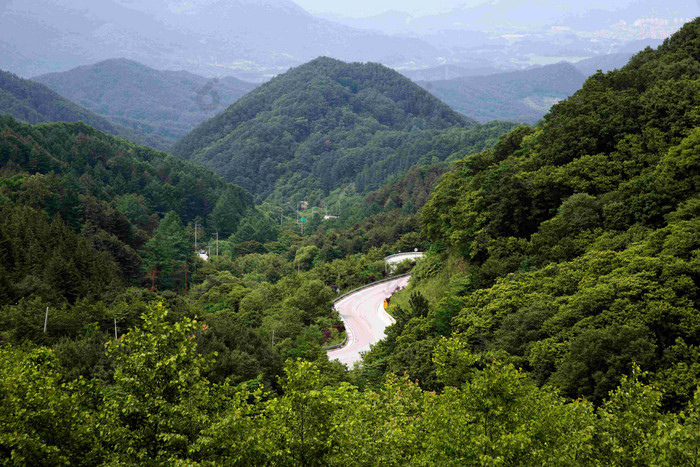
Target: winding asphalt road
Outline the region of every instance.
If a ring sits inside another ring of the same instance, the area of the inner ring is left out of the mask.
[[[350,366],[355,362],[361,361],[360,353],[368,351],[372,345],[385,337],[385,328],[395,321],[383,308],[383,301],[401,288],[406,286],[411,277],[405,276],[389,281],[380,283],[358,291],[336,302],[335,306],[344,322],[348,338],[345,346],[341,348],[327,351],[330,360],[336,359]]]

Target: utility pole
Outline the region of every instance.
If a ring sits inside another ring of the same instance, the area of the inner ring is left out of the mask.
[[[219,254],[219,236],[218,231],[217,229],[216,236],[216,255],[218,258]]]
[[[45,333],[47,332],[48,316],[49,312],[49,308],[48,305],[46,309],[45,320],[44,328],[43,332]]]
[[[114,319],[114,330],[115,340],[118,340],[117,328],[117,324],[116,317]]]

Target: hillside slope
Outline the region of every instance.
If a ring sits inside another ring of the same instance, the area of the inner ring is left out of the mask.
[[[86,291],[108,287],[119,288],[119,284],[140,284],[145,281],[146,265],[158,271],[158,285],[171,288],[175,279],[182,284],[182,268],[175,272],[169,260],[184,260],[191,252],[190,241],[169,241],[155,245],[149,243],[164,223],[185,235],[182,225],[198,222],[212,233],[218,230],[225,235],[235,233],[243,219],[259,217],[249,193],[238,187],[226,183],[212,172],[171,155],[109,136],[82,123],[52,123],[33,126],[19,122],[7,116],[0,116],[0,205],[8,218],[0,228],[3,275],[8,282],[0,296],[0,305],[28,296],[38,295],[47,300],[74,300],[91,295]],[[104,263],[111,272],[103,279],[91,279],[99,284],[84,284],[84,274],[70,258],[74,253],[75,241],[104,257],[90,260]],[[44,244],[32,239],[35,229],[47,238],[57,236]],[[74,279],[59,277],[68,269]]]
[[[155,70],[133,61],[122,59],[113,59],[63,72],[47,74],[32,78],[69,99],[112,121],[149,135],[154,135],[173,143],[196,126],[230,105],[246,93],[254,89],[256,85],[229,77],[214,80],[183,71],[165,71]]]
[[[392,70],[377,64],[348,64],[328,58],[319,58],[303,66],[293,69],[263,85],[237,102],[221,114],[199,126],[175,145],[174,154],[203,163],[231,181],[244,187],[260,198],[265,198],[284,185],[291,184],[308,194],[319,189],[326,193],[348,183],[358,183],[360,174],[368,175],[362,187],[377,188],[387,176],[409,168],[425,153],[415,150],[391,167],[372,169],[394,155],[399,147],[408,141],[423,145],[440,130],[466,127],[474,123],[457,113],[410,81]]]
[[[100,130],[115,136],[119,136],[134,142],[160,148],[168,145],[162,138],[155,136],[146,136],[132,129],[128,129],[94,113],[63,97],[43,84],[21,78],[11,73],[0,70],[0,114],[6,114],[25,122],[33,124],[64,121],[69,122],[81,121]]]
[[[424,82],[418,83],[456,110],[478,121],[503,120],[527,123],[534,123],[545,115],[555,103],[572,95],[583,83],[586,77],[573,65],[566,62],[527,70],[473,77],[462,77],[449,80]]]
[[[700,379],[700,261],[700,130],[700,22],[697,18],[655,50],[648,49],[633,57],[623,69],[593,75],[572,97],[556,105],[537,128],[520,127],[503,138],[494,149],[464,158],[445,176],[422,211],[423,231],[433,244],[429,257],[416,273],[412,292],[424,293],[429,300],[405,297],[399,323],[369,357],[369,363],[380,363],[387,372],[407,372],[431,389],[439,386],[431,353],[442,337],[457,333],[470,362],[505,361],[527,370],[538,384],[555,386],[569,398],[584,397],[599,404],[636,363],[649,373],[647,378],[664,391],[664,407],[678,409],[690,399]]]

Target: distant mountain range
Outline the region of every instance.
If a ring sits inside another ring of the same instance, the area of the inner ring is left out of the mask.
[[[522,34],[529,35],[548,32],[552,34],[562,32],[566,29],[578,35],[593,32],[600,38],[614,39],[619,42],[632,39],[664,38],[680,27],[679,20],[686,22],[700,14],[700,9],[696,3],[683,0],[669,0],[662,2],[655,0],[611,0],[607,2],[585,1],[576,3],[553,0],[494,0],[479,3],[472,2],[435,14],[416,16],[401,11],[387,11],[379,15],[356,18],[347,18],[339,15],[323,14],[323,18],[356,28],[367,29],[393,34],[412,34],[427,38],[429,42],[438,41],[438,36],[447,31],[475,31],[504,33],[508,31],[518,31]]]
[[[229,77],[214,80],[183,71],[161,71],[152,69],[136,62],[124,59],[115,59],[73,69],[66,72],[41,75],[33,79],[49,87],[63,96],[115,122],[147,135],[155,135],[171,144],[200,123],[220,112],[257,85]]]
[[[547,113],[553,104],[570,96],[581,87],[586,78],[573,64],[561,63],[527,70],[473,77],[465,77],[441,81],[418,82],[419,84],[456,110],[480,122],[495,120],[503,120],[530,123],[535,123]]]
[[[391,11],[375,16],[359,18],[344,18],[333,14],[322,17],[350,26],[392,34],[414,36],[442,50],[442,74],[430,76],[416,74],[429,67],[404,67],[399,70],[414,79],[423,80],[450,79],[460,76],[475,76],[490,68],[496,72],[513,71],[536,65],[544,65],[564,61],[575,62],[584,59],[619,53],[636,53],[647,46],[656,47],[667,37],[700,13],[698,2],[683,0],[672,0],[661,2],[657,0],[611,0],[605,3],[588,1],[576,3],[553,0],[493,0],[459,7],[437,14],[415,17],[403,12]],[[457,76],[449,72],[455,67],[464,69]]]
[[[10,115],[18,120],[32,124],[56,122],[74,122],[81,121],[104,132],[127,139],[133,142],[157,148],[166,147],[170,144],[155,134],[148,136],[139,132],[114,123],[103,117],[94,113],[67,99],[42,84],[21,78],[11,73],[0,70],[0,114]]]
[[[503,73],[503,71],[496,68],[487,66],[477,67],[472,63],[454,63],[456,64],[443,65],[436,67],[414,70],[402,70],[401,73],[405,76],[414,81],[444,81],[457,78],[483,76]],[[615,53],[611,54],[599,55],[590,58],[568,63],[570,63],[586,76],[590,76],[598,70],[606,72],[623,67],[633,55],[633,53]],[[538,66],[528,68],[528,69],[539,68]]]
[[[133,0],[6,0],[0,3],[0,64],[23,77],[61,71],[117,57],[124,57],[157,69],[183,69],[208,77],[231,75],[249,81],[261,82],[319,56],[328,56],[348,61],[378,62],[401,71],[427,69],[445,65],[457,65],[468,69],[464,75],[483,74],[484,70],[502,72],[565,61],[575,61],[612,53],[636,52],[648,45],[654,46],[699,12],[694,2],[670,0],[659,6],[657,1],[645,0],[615,9],[614,3],[604,9],[593,10],[569,5],[564,10],[556,0],[545,0],[535,3],[524,0],[501,0],[430,16],[413,18],[403,13],[390,12],[372,20],[325,19],[310,14],[290,0],[151,0],[144,2]]]
[[[484,69],[482,75],[474,75],[474,70],[456,65],[448,65],[404,74],[415,78],[416,82],[456,110],[480,122],[495,120],[502,120],[534,124],[548,112],[552,105],[570,96],[580,88],[586,78],[599,70],[605,72],[621,68],[628,62],[632,54],[620,53],[589,58],[572,64],[567,62],[532,68],[525,70],[500,73],[493,70]],[[440,75],[448,76],[448,79],[440,79]]]
[[[106,132],[161,149],[167,149],[196,126],[225,109],[257,85],[232,78],[210,79],[183,71],[159,71],[128,59],[113,59],[59,73],[53,73],[37,76],[34,80],[51,88],[55,93],[44,87],[10,74],[4,74],[2,111],[30,123],[81,120]],[[582,83],[585,77],[600,69],[604,71],[622,67],[632,55],[620,53],[586,59],[572,65],[564,63],[501,74],[494,69],[476,69],[448,65],[404,74],[416,77],[438,78],[442,74],[456,78],[444,80],[436,79],[417,81],[421,86],[459,112],[480,122],[495,120],[534,123],[544,115],[554,103],[571,95]],[[472,76],[477,71],[483,72],[478,76]]]
[[[414,38],[391,37],[381,33],[355,29],[315,17],[289,0],[202,0],[187,2],[168,0],[151,0],[144,2],[129,0],[34,0],[30,2],[12,1],[0,3],[0,63],[24,77],[67,69],[116,57],[125,57],[158,69],[184,69],[207,76],[232,75],[248,80],[262,81],[321,55],[328,55],[343,59],[381,62],[391,66],[407,66],[413,63],[437,65],[440,54],[436,47]]]

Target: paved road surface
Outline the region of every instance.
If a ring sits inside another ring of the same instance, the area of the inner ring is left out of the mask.
[[[355,362],[361,360],[360,352],[368,351],[372,345],[385,337],[385,328],[394,322],[393,318],[384,311],[383,304],[384,299],[389,297],[400,288],[405,287],[409,280],[409,275],[363,289],[349,296],[336,303],[336,308],[345,324],[348,340],[344,347],[328,351],[328,355],[331,360],[336,359],[351,366]]]

